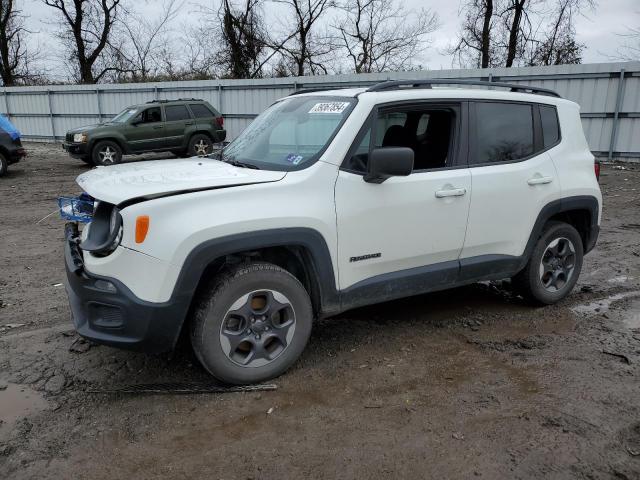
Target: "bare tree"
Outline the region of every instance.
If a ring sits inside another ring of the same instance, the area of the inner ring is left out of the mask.
[[[17,9],[15,0],[0,0],[0,77],[4,86],[11,86],[36,80],[39,75],[33,68],[33,54],[27,50],[24,40],[25,35],[29,33],[24,26],[24,18],[21,11]]]
[[[426,36],[438,28],[438,16],[430,10],[408,11],[399,3],[394,0],[356,0],[345,2],[340,8],[347,14],[336,27],[339,33],[339,39],[356,73],[380,72],[390,70],[405,70],[411,68],[416,57],[428,44]]]
[[[449,51],[457,56],[460,64],[464,65],[469,58],[478,66],[484,68],[493,66],[538,65],[554,65],[580,62],[584,46],[576,41],[574,24],[576,16],[585,8],[593,8],[596,0],[469,0],[465,9],[466,15],[458,43]]]
[[[122,34],[117,37],[125,39],[122,46],[116,46],[114,41],[110,40],[110,45],[117,50],[117,60],[122,61],[118,71],[128,72],[132,81],[148,81],[155,78],[160,72],[162,54],[168,50],[167,40],[165,36],[170,24],[176,17],[183,4],[175,0],[165,0],[157,17],[151,18],[138,14],[132,14],[122,21],[120,30]]]
[[[531,55],[528,65],[555,65],[580,63],[585,46],[577,41],[575,37],[575,17],[585,9],[595,9],[595,0],[555,0],[552,10],[545,12],[545,17],[550,19],[547,26],[539,36],[533,36],[529,39]]]
[[[531,5],[531,2],[527,3],[528,0],[509,0],[505,9],[501,13],[507,34],[505,67],[511,67],[518,56],[522,58],[527,38],[527,34],[530,29],[525,30],[525,23],[531,24],[528,21],[528,9]]]
[[[465,65],[469,63],[482,68],[487,68],[494,65],[495,59],[493,54],[495,49],[493,44],[494,40],[493,36],[495,27],[494,6],[494,0],[472,0],[464,7],[463,11],[465,18],[459,40],[454,46],[448,49],[448,53],[452,54],[457,58],[460,65]]]
[[[69,59],[75,63],[75,69],[78,80],[82,83],[98,83],[105,74],[118,68],[111,65],[103,57],[105,50],[109,45],[110,38],[114,25],[117,21],[121,0],[42,0],[44,4],[58,10],[62,27],[60,37],[65,40],[69,49]]]
[[[281,73],[288,70],[294,75],[302,76],[308,73],[314,74],[327,73],[327,68],[322,59],[334,49],[327,40],[327,35],[323,36],[316,33],[319,21],[331,9],[335,7],[335,0],[271,0],[275,3],[283,4],[289,7],[293,14],[295,21],[294,28],[284,35],[284,39],[277,41],[271,41],[270,46],[273,50],[282,54],[284,58],[277,64],[284,69]]]
[[[252,78],[261,75],[262,64],[261,58],[266,48],[267,40],[264,30],[262,16],[259,8],[264,0],[244,0],[243,8],[238,8],[231,4],[230,0],[223,0],[219,12],[223,43],[223,47],[219,53],[220,63],[226,74],[231,78]]]

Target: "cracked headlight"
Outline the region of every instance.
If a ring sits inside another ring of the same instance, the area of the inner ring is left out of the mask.
[[[81,250],[87,251],[99,256],[105,256],[110,254],[119,246],[123,236],[122,219],[118,208],[114,205],[103,202],[98,202],[94,214],[87,237],[83,241],[80,245]]]

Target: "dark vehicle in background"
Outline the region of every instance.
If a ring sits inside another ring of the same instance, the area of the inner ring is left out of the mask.
[[[10,164],[16,163],[27,154],[21,143],[19,131],[15,127],[4,115],[0,115],[0,176],[3,176],[7,171]]]
[[[80,159],[89,164],[100,165],[110,165],[120,163],[123,155],[168,151],[180,156],[202,156],[212,153],[215,144],[224,141],[226,134],[224,128],[222,115],[206,101],[199,99],[180,99],[176,100],[157,100],[129,107],[109,121],[99,124],[76,128],[67,132],[63,147],[72,157]]]

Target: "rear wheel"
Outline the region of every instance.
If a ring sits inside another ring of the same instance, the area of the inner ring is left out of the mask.
[[[105,166],[114,165],[120,163],[122,159],[122,150],[118,144],[109,140],[99,142],[95,145],[92,151],[92,160],[95,165]]]
[[[5,175],[8,169],[8,162],[3,154],[0,153],[0,176],[1,176]]]
[[[581,237],[574,227],[566,223],[553,221],[548,223],[539,239],[525,268],[513,278],[514,288],[528,300],[538,304],[546,305],[555,303],[566,297],[574,287],[580,274],[583,261],[583,247]]]
[[[213,153],[213,143],[212,139],[208,136],[204,134],[196,134],[191,137],[189,142],[188,153],[191,156],[204,156]]]
[[[206,370],[219,380],[232,384],[244,384],[264,381],[282,374],[299,358],[310,336],[313,316],[310,299],[305,289],[295,277],[285,270],[275,265],[266,263],[252,263],[235,267],[218,276],[202,293],[196,304],[195,314],[191,324],[191,341],[196,355]]]

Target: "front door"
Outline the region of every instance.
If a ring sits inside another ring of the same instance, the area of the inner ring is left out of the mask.
[[[338,237],[339,277],[341,291],[362,287],[372,292],[379,292],[382,300],[433,289],[435,285],[455,281],[458,269],[458,259],[464,242],[471,189],[471,177],[460,141],[466,134],[465,121],[462,104],[440,105],[426,103],[417,105],[384,107],[373,113],[369,124],[360,132],[338,176],[335,189]],[[415,156],[413,173],[406,177],[392,177],[380,184],[368,183],[363,180],[369,154],[373,148],[400,146],[412,148]]]
[[[131,120],[124,133],[126,139],[129,146],[134,152],[138,152],[162,149],[164,146],[165,131],[160,106],[155,106],[146,108],[140,112]]]

